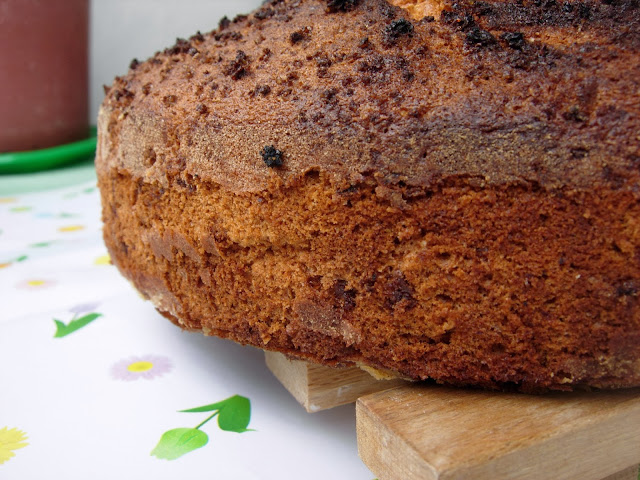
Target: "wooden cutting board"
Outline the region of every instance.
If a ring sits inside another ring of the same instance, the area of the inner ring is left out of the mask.
[[[333,369],[290,360],[280,354],[266,353],[267,365],[280,380],[309,411],[316,411],[356,400],[358,445],[361,458],[380,480],[496,480],[501,479],[534,480],[637,480],[640,461],[640,388],[615,392],[561,393],[542,396],[488,392],[411,384],[400,381],[380,381],[357,369]]]

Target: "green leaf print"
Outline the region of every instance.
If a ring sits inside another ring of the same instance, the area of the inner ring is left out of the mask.
[[[32,207],[28,206],[17,206],[19,207],[14,207],[9,210],[13,213],[23,213],[28,212],[32,210]]]
[[[200,429],[217,415],[219,428],[224,431],[242,433],[254,430],[247,429],[251,415],[251,406],[249,398],[235,395],[220,402],[200,407],[179,411],[183,413],[193,413],[214,412],[193,429],[181,428],[170,430],[165,433],[151,455],[161,459],[174,460],[187,453],[201,447],[207,443],[208,437]],[[202,435],[194,433],[199,431]]]
[[[251,408],[249,399],[238,395],[235,395],[227,399],[217,403],[201,407],[180,411],[188,413],[218,411],[218,424],[221,430],[239,433],[250,431],[245,428],[249,425],[251,413]]]
[[[208,443],[208,438],[207,434],[196,428],[178,428],[165,432],[162,436],[158,444],[150,454],[160,459],[175,460],[188,453],[202,447]]]
[[[56,326],[56,332],[53,338],[61,338],[65,337],[74,332],[84,327],[98,318],[103,315],[99,313],[91,313],[81,317],[77,319],[72,319],[68,324],[64,324],[61,320],[54,319]]]
[[[25,255],[22,255],[18,257],[4,262],[0,262],[0,269],[6,268],[10,266],[14,263],[20,263],[26,261],[29,257]]]
[[[34,243],[29,245],[29,247],[34,248],[43,248],[51,246],[51,245],[56,242],[53,241],[49,241],[51,242],[40,242]]]

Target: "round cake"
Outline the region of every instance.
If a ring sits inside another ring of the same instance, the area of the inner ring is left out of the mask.
[[[413,379],[527,392],[584,388],[620,388],[640,385],[640,12],[639,0],[411,1],[407,0],[270,0],[250,15],[222,20],[215,31],[182,40],[144,62],[133,61],[129,72],[109,87],[99,115],[97,169],[103,205],[104,238],[114,264],[161,313],[181,327],[328,365],[364,365]]]

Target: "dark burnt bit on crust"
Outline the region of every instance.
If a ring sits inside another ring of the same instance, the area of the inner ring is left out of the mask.
[[[395,43],[398,39],[404,36],[411,36],[414,30],[413,24],[409,21],[403,18],[392,21],[385,29],[384,32],[384,42],[387,44],[391,44]]]
[[[226,29],[227,28],[231,25],[231,23],[230,19],[226,16],[225,16],[221,18],[218,25],[218,31],[220,32]]]
[[[497,44],[497,40],[491,32],[480,27],[477,23],[472,11],[479,8],[477,4],[466,10],[460,9],[459,4],[453,4],[453,10],[444,10],[441,15],[441,22],[451,26],[455,29],[466,33],[465,38],[465,43],[470,46],[481,47],[486,47]],[[490,11],[490,7],[483,2],[479,2],[487,7],[480,9],[479,15],[485,15]]]
[[[258,10],[254,15],[254,18],[258,20],[264,20],[271,17],[275,15],[275,10],[267,6],[264,6]]]
[[[414,296],[414,292],[412,286],[407,281],[404,274],[398,272],[386,283],[385,288],[386,299],[385,304],[386,308],[393,310],[397,306],[402,308],[405,310],[411,310],[417,306],[417,302]]]
[[[586,122],[589,119],[586,113],[582,111],[578,105],[573,105],[562,115],[565,120],[580,123]]]
[[[173,105],[177,102],[178,98],[177,96],[173,94],[170,94],[163,97],[163,101],[164,105],[168,106],[172,106]]]
[[[170,55],[177,55],[183,53],[188,53],[192,47],[191,42],[187,40],[182,38],[177,38],[175,45],[165,50],[165,54]]]
[[[441,14],[440,21],[445,24],[449,25],[458,30],[462,31],[466,31],[476,26],[475,20],[471,14],[467,12],[455,10],[443,10]]]
[[[250,66],[250,60],[244,51],[238,49],[235,59],[229,62],[225,68],[223,73],[228,76],[230,76],[234,80],[238,80],[248,75]]]
[[[273,145],[268,145],[263,148],[261,152],[262,159],[267,166],[271,168],[279,167],[283,165],[283,152],[279,150]]]
[[[521,50],[526,46],[526,41],[523,32],[505,32],[499,37],[506,42],[509,47],[515,50]]]
[[[226,40],[238,41],[242,39],[243,37],[241,33],[236,31],[223,31],[225,32],[218,33],[214,35],[214,39],[217,41],[228,41]]]
[[[628,280],[622,282],[616,289],[616,294],[618,297],[629,296],[637,297],[640,290],[638,284],[632,279]]]
[[[476,46],[485,47],[496,44],[497,42],[494,36],[489,32],[477,27],[473,27],[466,35],[465,40],[467,44]]]
[[[257,85],[255,89],[251,92],[252,96],[257,96],[259,95],[264,97],[268,96],[271,92],[271,88],[269,85],[263,84],[259,84],[261,85]]]
[[[458,0],[444,10],[442,18],[448,21],[455,17],[463,21],[470,18],[482,24],[486,30],[509,30],[519,26],[536,27],[579,27],[583,25],[608,25],[612,27],[621,23],[627,23],[631,15],[637,18],[640,4],[637,0],[606,0],[601,2],[590,0],[569,1],[555,0],[543,0],[508,2],[474,2],[470,0]],[[636,31],[636,39],[640,32]]]
[[[199,31],[197,31],[196,34],[195,34],[189,38],[189,41],[193,43],[194,42],[201,44],[205,39],[204,35]]]
[[[289,39],[291,44],[294,45],[310,38],[312,29],[308,26],[307,26],[295,31],[290,35]]]
[[[326,11],[329,13],[340,12],[348,11],[354,9],[358,4],[360,0],[327,0],[327,7]]]
[[[347,281],[340,279],[335,282],[333,288],[333,292],[335,299],[337,303],[336,306],[337,308],[346,312],[353,310],[356,306],[356,300],[357,292],[354,288],[347,289]]]
[[[114,99],[118,102],[122,100],[125,104],[129,104],[133,99],[136,95],[131,91],[126,88],[121,88],[123,89],[114,89],[113,94]]]
[[[209,111],[207,106],[201,103],[199,103],[196,107],[196,112],[200,114],[200,115],[204,115],[208,114],[208,110]]]
[[[232,23],[237,24],[243,22],[249,18],[249,16],[245,14],[239,14],[235,16],[232,22]]]
[[[219,42],[235,41],[239,41],[243,39],[243,35],[236,29],[232,29],[228,28],[233,24],[236,24],[248,18],[247,16],[238,16],[231,21],[228,17],[224,16],[220,21],[217,30],[210,33],[213,39]]]

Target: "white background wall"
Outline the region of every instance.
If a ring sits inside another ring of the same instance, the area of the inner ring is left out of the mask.
[[[103,85],[109,85],[115,76],[126,73],[131,60],[135,58],[143,60],[151,56],[157,51],[173,45],[177,37],[187,38],[199,30],[203,33],[208,32],[217,27],[219,19],[225,15],[232,19],[237,13],[248,13],[260,5],[263,0],[91,0],[90,30],[90,121],[94,125],[98,109],[103,97]]]

